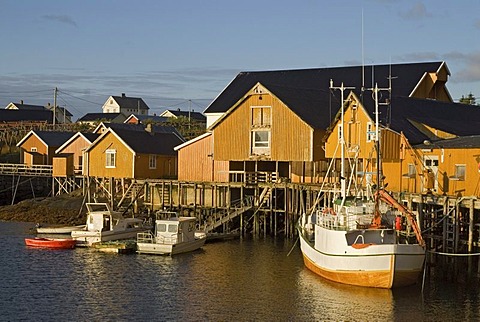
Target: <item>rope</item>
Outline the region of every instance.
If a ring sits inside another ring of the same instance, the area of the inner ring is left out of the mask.
[[[291,249],[287,255],[287,258],[289,256],[295,247],[297,242],[298,242],[299,238],[299,236],[297,236],[297,238],[294,244]]]

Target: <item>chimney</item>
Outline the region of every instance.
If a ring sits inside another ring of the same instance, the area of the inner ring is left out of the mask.
[[[20,104],[23,105],[24,103],[24,101],[22,100],[20,100]]]
[[[125,93],[123,93],[121,94],[122,98],[125,98],[126,97]]]

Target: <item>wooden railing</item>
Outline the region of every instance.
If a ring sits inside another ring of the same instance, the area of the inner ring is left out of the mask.
[[[229,176],[230,182],[236,182],[248,184],[256,184],[260,182],[267,183],[276,183],[279,177],[277,172],[269,172],[259,171],[255,172],[237,171],[229,171]]]
[[[0,163],[0,175],[13,175],[36,176],[52,176],[53,172],[53,165],[28,165],[24,164],[4,163]]]

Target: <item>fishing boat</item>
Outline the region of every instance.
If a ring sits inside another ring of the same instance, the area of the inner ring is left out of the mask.
[[[377,175],[377,183],[370,196],[352,193],[347,187],[346,181],[343,132],[340,137],[342,148],[341,158],[340,193],[338,197],[331,200],[325,199],[328,194],[322,186],[314,205],[309,212],[305,212],[298,222],[300,246],[306,268],[327,279],[341,283],[366,287],[389,288],[404,286],[416,283],[423,267],[425,256],[425,245],[415,218],[415,214],[393,198],[380,181],[383,176],[379,171]],[[379,152],[379,126],[377,117],[375,138]],[[343,90],[342,92],[341,120],[342,124],[340,130],[343,131]],[[378,100],[376,96],[376,111],[378,116]],[[378,153],[376,162],[382,162]],[[378,172],[382,167],[377,164]]]
[[[147,230],[151,227],[147,225],[142,219],[136,218],[127,218],[123,217],[122,213],[117,211],[112,211],[110,207],[107,203],[86,203],[87,211],[87,218],[86,225],[84,229],[75,230],[71,232],[72,238],[77,241],[77,246],[91,246],[95,243],[116,240],[135,239],[137,233],[143,231]]]
[[[25,238],[25,243],[27,246],[34,247],[48,248],[63,249],[71,249],[75,247],[76,243],[76,241],[72,239],[62,239],[42,238],[37,237],[35,238]]]
[[[143,232],[137,234],[137,253],[165,255],[173,255],[193,251],[202,247],[206,240],[207,236],[204,232],[196,231],[196,217],[185,217],[179,216],[174,212],[162,212],[157,215],[153,232]]]

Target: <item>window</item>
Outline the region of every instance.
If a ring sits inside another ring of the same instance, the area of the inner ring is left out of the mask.
[[[270,132],[268,131],[254,131],[253,134],[253,147],[256,148],[268,148],[269,146],[269,136]]]
[[[343,125],[341,124],[339,124],[338,127],[338,139],[339,141],[342,140]]]
[[[251,123],[252,127],[270,127],[271,125],[271,108],[268,106],[253,106],[251,107],[252,113],[252,118]]]
[[[29,151],[33,152],[37,152],[37,148],[35,147],[31,147],[31,150]]]
[[[414,178],[416,174],[416,168],[414,164],[408,164],[408,177],[410,178]]]
[[[366,139],[367,142],[370,142],[375,140],[375,131],[373,130],[373,126],[372,122],[367,122],[367,126]]]
[[[157,161],[156,155],[150,155],[149,158],[149,169],[156,169],[156,159]]]
[[[428,167],[433,167],[431,166],[438,167],[439,162],[438,159],[426,159],[425,161],[425,165]]]
[[[115,168],[116,166],[116,150],[114,150],[108,149],[110,150],[106,150],[106,167],[109,168]]]
[[[459,164],[455,165],[455,174],[453,178],[450,179],[464,181],[465,179],[466,170],[466,166],[464,165],[457,165]]]

